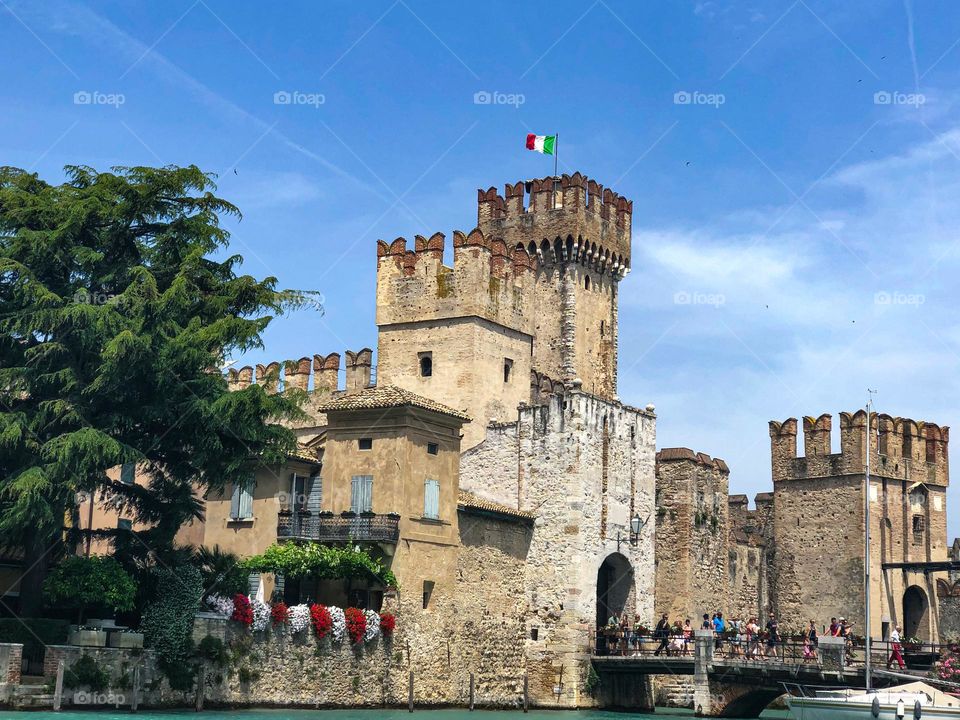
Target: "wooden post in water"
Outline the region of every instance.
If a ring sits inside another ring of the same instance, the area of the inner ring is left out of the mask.
[[[205,676],[206,667],[205,663],[201,662],[198,673],[197,684],[196,702],[195,707],[196,711],[199,712],[203,710],[204,698]]]
[[[470,673],[469,696],[469,710],[472,711],[474,710],[475,696],[475,680],[474,673],[472,672]]]
[[[528,702],[529,676],[525,673],[524,679],[523,692],[523,712],[526,713],[528,712]]]
[[[57,670],[53,703],[53,709],[58,712],[61,708],[64,673],[65,668],[63,659],[61,658],[58,662]]]
[[[411,714],[414,710],[414,674],[412,670],[409,672],[408,685],[408,709]]]
[[[139,694],[141,678],[141,668],[139,664],[134,667],[132,688],[131,711],[135,713],[137,712],[139,703]]]

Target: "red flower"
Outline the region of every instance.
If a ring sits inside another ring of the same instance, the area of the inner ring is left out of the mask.
[[[382,612],[380,615],[380,629],[382,634],[386,637],[391,635],[394,631],[396,623],[396,618],[392,613],[386,612]]]
[[[285,624],[289,621],[289,611],[288,607],[284,602],[280,601],[272,605],[271,612],[272,621],[274,626]]]
[[[332,627],[332,619],[329,610],[324,606],[318,604],[314,604],[310,606],[311,620],[312,624],[319,639],[323,639],[330,631]]]
[[[363,611],[355,607],[346,608],[344,612],[347,630],[352,642],[356,644],[363,640],[366,630],[366,617]]]
[[[234,610],[231,619],[244,625],[249,626],[253,624],[253,613],[251,604],[249,598],[241,593],[237,593],[234,597]]]

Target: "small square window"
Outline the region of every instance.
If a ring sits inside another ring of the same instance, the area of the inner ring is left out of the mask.
[[[912,521],[913,531],[916,534],[920,534],[924,532],[925,528],[925,517],[922,515],[913,515]]]
[[[117,524],[118,529],[128,531],[132,530],[132,522],[130,519],[120,518]]]
[[[427,443],[427,453],[431,455],[438,455],[438,443]]]
[[[122,483],[130,485],[134,484],[135,480],[135,463],[129,462],[131,463],[123,463],[121,466],[120,479]]]
[[[359,438],[358,441],[358,450],[372,450],[372,438]]]
[[[508,358],[504,358],[503,375],[503,379],[504,383],[508,383],[510,380],[511,373],[513,365],[513,360]]]

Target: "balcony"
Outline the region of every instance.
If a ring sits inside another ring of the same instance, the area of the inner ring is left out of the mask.
[[[396,545],[399,538],[399,515],[395,514],[378,515],[370,514],[334,516],[327,514],[318,515],[306,513],[279,515],[277,535],[279,539],[292,539],[309,540],[323,543],[344,544],[350,541]]]

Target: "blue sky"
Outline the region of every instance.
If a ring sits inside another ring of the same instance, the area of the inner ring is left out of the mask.
[[[553,161],[522,149],[526,132],[560,133],[560,168],[582,171],[634,200],[633,271],[621,285],[620,397],[631,404],[658,406],[658,446],[684,445],[728,460],[732,493],[770,490],[768,420],[826,412],[851,411],[864,404],[870,387],[882,412],[956,425],[960,328],[956,319],[960,180],[960,6],[950,2],[883,1],[836,3],[823,0],[500,3],[387,1],[272,4],[177,0],[161,3],[0,0],[0,38],[6,60],[0,68],[0,149],[3,161],[58,180],[63,165],[193,164],[219,175],[219,192],[245,212],[242,222],[231,222],[233,250],[246,256],[245,271],[325,294],[325,315],[305,310],[277,320],[266,334],[267,351],[240,359],[243,364],[374,346],[375,240],[474,227],[477,188],[549,174]],[[504,103],[476,104],[478,92],[499,93]],[[293,104],[275,103],[277,93],[298,93]],[[954,519],[960,495],[950,491]]]

